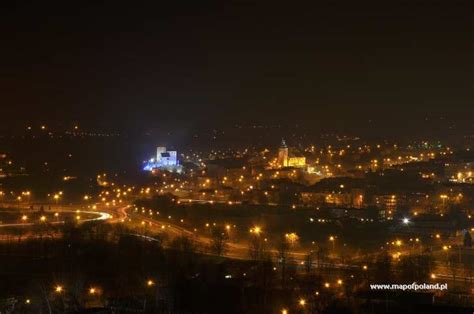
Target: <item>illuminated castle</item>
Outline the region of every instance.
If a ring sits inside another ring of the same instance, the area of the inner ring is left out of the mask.
[[[146,162],[144,169],[146,171],[152,171],[156,169],[159,170],[164,170],[176,172],[181,172],[182,168],[177,158],[177,151],[167,151],[166,147],[157,147],[156,158],[153,158]]]
[[[282,168],[287,167],[289,167],[302,168],[306,166],[306,158],[303,156],[297,156],[289,151],[289,149],[284,139],[283,138],[280,147],[278,151],[277,162],[278,167]]]

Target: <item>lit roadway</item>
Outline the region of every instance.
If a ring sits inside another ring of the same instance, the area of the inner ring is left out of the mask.
[[[96,217],[77,220],[81,223],[95,221],[106,221],[110,223],[125,223],[132,215],[136,215],[140,220],[146,223],[147,228],[151,227],[154,231],[161,232],[165,231],[172,236],[188,236],[204,247],[211,243],[211,239],[207,237],[199,235],[194,232],[165,220],[152,219],[144,215],[134,213],[130,214],[126,211],[131,205],[123,205],[105,206],[100,204],[96,204],[97,208],[94,210],[85,210],[79,209],[85,205],[51,205],[51,210],[45,210],[45,213],[59,212],[62,213],[70,213],[76,215],[80,213],[91,215],[96,215]],[[249,260],[249,246],[240,243],[228,242],[225,257],[244,260]],[[296,265],[304,265],[306,260],[307,252],[288,251],[288,263]],[[324,263],[322,266],[333,269],[360,269],[361,265],[336,263]],[[443,267],[442,263],[438,263],[437,268],[436,278],[447,280],[453,280],[447,267]],[[36,223],[30,222],[23,222],[21,223],[12,223],[0,224],[0,228],[15,227],[25,227],[32,226]],[[3,212],[12,212],[25,214],[29,212],[37,212],[37,210],[32,210],[24,208],[4,210]],[[278,262],[278,250],[272,249],[267,251],[272,254],[274,262]],[[462,281],[462,282],[474,280],[473,277],[457,276],[455,281]],[[155,238],[137,234],[135,235],[153,241]],[[65,221],[49,221],[50,224],[63,224]],[[457,275],[462,274],[462,269],[457,269]],[[202,202],[199,200],[186,200],[189,202]],[[317,262],[312,264],[317,267]],[[359,258],[355,257],[354,262]],[[165,226],[164,230],[161,226]],[[18,206],[22,204],[15,204]],[[205,253],[209,255],[213,254]]]
[[[165,230],[169,234],[176,236],[181,236],[185,235],[190,237],[199,244],[205,246],[211,244],[211,239],[207,237],[199,235],[194,232],[172,223],[166,220],[159,220],[155,218],[151,219],[145,215],[133,213],[128,215],[127,211],[127,207],[120,208],[122,216],[124,215],[129,218],[133,215],[137,217],[137,219],[146,223],[146,227],[161,232]],[[244,260],[249,260],[249,248],[247,245],[233,242],[227,242],[227,250],[224,256],[230,258]],[[287,251],[288,258],[287,263],[295,265],[305,265],[307,252]],[[360,270],[362,265],[358,264],[328,263],[321,263],[321,266],[327,269],[353,269]],[[437,279],[448,280],[453,280],[448,269],[440,263],[436,263],[436,272],[433,272]],[[455,282],[461,282],[474,281],[474,277],[461,276],[463,270],[457,267]],[[274,249],[266,251],[272,253],[273,261],[278,263],[278,251]],[[137,234],[136,236],[152,241],[155,240],[154,238]],[[357,256],[352,259],[355,263],[361,258]],[[318,267],[317,262],[313,262],[312,266]],[[215,255],[205,252],[203,252],[208,255]],[[401,249],[397,251],[407,252]],[[161,226],[165,226],[164,230]]]
[[[97,221],[117,222],[127,216],[124,212],[125,207],[121,208],[117,208],[94,210],[87,209],[87,210],[80,209],[82,206],[66,205],[51,205],[51,209],[44,210],[45,215],[52,213],[68,213],[77,217],[79,214],[84,214],[95,217],[87,218],[80,218],[76,220],[81,223]],[[0,213],[12,213],[21,214],[36,213],[40,211],[36,209],[34,210],[26,207],[12,208],[6,206],[12,206],[11,202],[6,204],[0,204],[0,207],[6,207],[6,209],[0,211]],[[17,227],[28,227],[37,224],[38,222],[26,222],[4,223],[0,223],[0,228]],[[65,220],[48,220],[47,224],[63,224]],[[116,217],[112,216],[114,212],[120,213]]]
[[[132,213],[131,215],[137,215],[138,219],[145,222],[147,228],[154,228],[155,231],[163,232],[165,229],[170,234],[176,236],[181,236],[185,235],[193,238],[194,241],[204,246],[209,245],[212,241],[210,238],[198,235],[194,232],[165,220],[158,220],[155,218],[152,219],[144,215]],[[224,256],[229,258],[245,260],[249,260],[249,246],[243,244],[232,242],[226,242],[226,251]],[[287,254],[289,258],[287,262],[291,264],[301,265],[305,263],[307,252],[288,251]],[[337,263],[324,263],[325,268],[326,267],[341,269],[354,268],[360,269],[360,265],[353,265]],[[273,254],[271,256],[278,256],[278,251],[274,249],[271,249],[266,251]],[[274,261],[278,261],[278,258],[274,257]],[[143,237],[152,240],[152,237]],[[122,213],[126,213],[126,207]],[[163,230],[162,226],[166,226]],[[212,254],[206,253],[209,255],[214,255]],[[130,215],[126,216],[130,218]]]
[[[97,217],[84,219],[78,219],[78,221],[82,223],[85,222],[97,221],[110,219],[111,215],[110,214],[105,212],[101,212],[85,211],[81,210],[80,213],[84,214],[88,214],[97,215]],[[15,227],[21,227],[32,226],[37,224],[37,222],[25,222],[23,223],[12,223],[0,224],[0,228]],[[62,224],[65,222],[61,220],[57,220],[55,221],[50,221],[47,223],[52,224]],[[70,213],[78,215],[76,211],[64,210],[63,211],[62,209],[61,213]],[[5,212],[7,211],[2,211]]]
[[[101,211],[94,210],[96,211],[77,209],[81,206],[63,205],[60,206],[56,205],[52,205],[50,209],[44,211],[44,216],[47,218],[48,214],[57,213],[65,213],[70,214],[80,223],[96,221],[103,221],[114,222],[119,221],[120,215],[116,218],[109,212],[103,210]],[[64,224],[65,221],[55,217],[55,220],[50,220],[31,222],[32,218],[28,218],[30,221],[15,222],[7,223],[0,223],[0,230],[13,227],[24,227],[26,228],[31,227],[40,223],[46,223],[51,225]],[[29,204],[24,204],[24,207],[19,206],[23,204],[16,203],[13,209],[11,203],[1,203],[0,207],[5,208],[0,211],[0,213],[11,213],[25,215],[39,212],[39,210],[33,210],[28,207]],[[22,238],[37,238],[42,236],[33,234],[25,234]],[[10,241],[9,236],[6,237],[0,233],[0,241]],[[76,218],[82,214],[87,215],[87,218]],[[51,234],[52,237],[58,237],[58,234]]]

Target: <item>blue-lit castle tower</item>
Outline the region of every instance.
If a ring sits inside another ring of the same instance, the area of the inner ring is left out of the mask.
[[[146,162],[144,168],[145,171],[162,170],[170,171],[175,172],[182,172],[182,167],[179,163],[177,156],[177,151],[167,151],[166,147],[157,147],[156,158],[153,158]]]

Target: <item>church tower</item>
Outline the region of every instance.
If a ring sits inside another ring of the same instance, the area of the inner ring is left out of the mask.
[[[277,163],[280,168],[287,167],[288,165],[288,148],[286,144],[284,139],[283,138],[278,152],[278,154]]]

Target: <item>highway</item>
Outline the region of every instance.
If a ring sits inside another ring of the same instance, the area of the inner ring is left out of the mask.
[[[80,223],[96,221],[103,221],[111,219],[112,215],[106,212],[83,211],[62,210],[57,212],[65,213],[69,213],[73,215],[84,214],[93,215],[98,217],[82,219],[84,218],[77,219]],[[21,223],[12,223],[0,224],[0,228],[17,227],[25,227],[32,226],[38,224],[38,222],[23,222]],[[48,221],[49,224],[62,224],[66,221],[62,220],[57,220],[53,221]],[[1,211],[4,212],[14,212],[12,211]]]
[[[162,220],[137,213],[130,212],[131,205],[107,206],[98,203],[95,210],[82,210],[80,206],[71,205],[53,206],[46,212],[51,213],[55,212],[76,215],[80,213],[96,216],[92,218],[79,219],[80,223],[96,221],[105,221],[109,223],[123,223],[127,224],[130,220],[143,222],[147,228],[155,233],[161,233],[165,232],[172,237],[186,236],[196,243],[199,247],[203,248],[200,253],[210,255],[216,255],[211,253],[206,249],[212,242],[211,238],[198,234],[179,225],[174,224],[167,220]],[[238,243],[229,241],[226,245],[226,250],[223,256],[229,258],[243,260],[251,260],[249,253],[250,248],[247,243]],[[360,256],[356,256],[352,259],[352,263],[341,263],[335,262],[318,264],[317,262],[312,262],[312,267],[338,270],[347,269],[361,269],[361,261]],[[287,263],[301,268],[305,267],[307,252],[295,251],[287,251]],[[438,262],[433,272],[434,278],[453,281],[452,270],[442,263]],[[0,224],[0,228],[17,227],[27,227],[35,225],[40,222],[16,222],[12,223]],[[457,275],[455,280],[461,282],[472,282],[474,277],[461,276],[463,271],[460,267],[455,270]],[[26,208],[13,209],[3,210],[3,212],[25,214],[32,212],[39,212]],[[271,254],[270,255],[274,263],[279,263],[278,252],[276,249],[267,249],[266,252]],[[157,240],[155,238],[141,234],[133,234],[136,236],[151,241]],[[65,220],[57,220],[48,222],[51,224],[63,224]],[[28,237],[36,237],[33,234]],[[0,236],[0,240],[5,238]]]
[[[147,228],[152,228],[156,232],[167,232],[167,234],[175,237],[180,236],[188,236],[196,243],[204,248],[209,246],[212,240],[211,238],[196,234],[197,233],[189,230],[165,220],[161,220],[154,218],[152,219],[144,215],[132,213],[130,214],[126,212],[126,208],[122,208],[122,213],[127,215],[128,218],[137,219],[146,223]],[[249,253],[250,248],[246,244],[231,242],[227,242],[226,246],[226,250],[223,256],[229,258],[243,260],[251,260]],[[306,261],[307,252],[289,251],[287,253],[287,263],[290,264],[303,267],[305,265]],[[320,267],[338,269],[360,269],[360,265],[356,265],[339,263],[322,263],[318,266],[317,262],[313,262],[312,267]],[[270,254],[274,262],[278,263],[278,250],[274,249],[267,249],[266,252]],[[215,255],[204,249],[202,253],[209,255]],[[145,236],[145,238],[150,240],[151,237]]]

